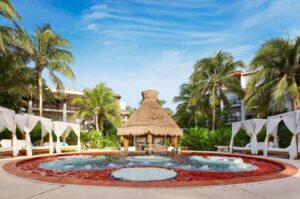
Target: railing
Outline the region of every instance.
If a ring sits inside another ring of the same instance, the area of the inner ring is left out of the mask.
[[[43,109],[48,109],[59,110],[63,110],[63,103],[58,103],[54,104],[48,103],[43,103]],[[79,110],[80,107],[79,106],[75,106],[71,104],[67,104],[67,110],[71,111],[75,111]],[[39,108],[39,104],[37,103],[33,103],[33,108]]]
[[[237,98],[230,98],[229,100],[232,106],[233,105],[240,105],[241,104],[241,100],[240,100]]]

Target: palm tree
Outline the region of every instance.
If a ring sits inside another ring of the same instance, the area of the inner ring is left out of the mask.
[[[299,93],[298,86],[300,82],[300,37],[297,37],[295,41],[286,40],[281,38],[274,38],[265,42],[257,52],[251,63],[251,69],[256,72],[250,79],[247,88],[247,93],[245,97],[246,110],[250,110],[253,106],[257,106],[256,112],[260,116],[265,116],[270,108],[274,108],[274,111],[283,111],[285,107],[285,103],[287,99],[291,99],[292,103],[292,109],[295,110],[299,104]]]
[[[103,83],[98,83],[94,89],[84,89],[84,96],[75,98],[72,103],[75,105],[79,106],[79,110],[75,113],[74,117],[79,117],[82,119],[89,119],[94,118],[95,123],[97,131],[103,132],[103,128],[105,121],[111,124],[115,127],[119,127],[121,123],[119,111],[119,105],[115,98],[113,91],[109,88]]]
[[[76,78],[72,70],[69,65],[73,62],[73,57],[72,53],[68,50],[70,47],[70,43],[52,30],[51,25],[47,24],[36,29],[32,42],[33,50],[31,57],[35,64],[35,68],[38,74],[39,98],[39,107],[40,117],[44,113],[42,112],[43,104],[43,81],[42,73],[44,69],[48,69],[50,78],[55,84],[58,88],[62,88],[63,86],[62,82],[56,74],[59,73],[71,79]]]
[[[234,61],[233,56],[229,53],[224,52],[220,51],[215,56],[201,59],[196,63],[194,67],[194,71],[189,80],[195,84],[195,88],[192,92],[189,100],[189,104],[194,105],[199,101],[208,102],[209,107],[211,108],[212,122],[212,128],[214,131],[216,124],[216,108],[220,105],[221,101],[227,109],[231,106],[230,102],[225,93],[224,90],[234,93],[241,97],[243,93],[240,84],[240,80],[233,76],[233,72],[239,67],[243,67],[244,65],[242,61]]]
[[[6,50],[6,44],[8,43],[12,44],[15,39],[14,37],[17,36],[14,34],[16,34],[19,28],[16,21],[20,21],[22,19],[21,18],[16,11],[9,0],[1,0],[0,3],[0,16],[11,22],[14,27],[2,26],[1,24],[0,29],[0,50],[3,52],[7,51]]]
[[[21,18],[16,11],[12,5],[10,1],[11,0],[1,0],[0,3],[0,15],[11,21],[16,20],[20,20]]]

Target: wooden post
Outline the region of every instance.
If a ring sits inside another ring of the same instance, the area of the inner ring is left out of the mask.
[[[152,147],[153,139],[152,134],[149,133],[148,136],[148,143],[149,147],[148,147],[151,151]]]
[[[172,146],[176,148],[177,146],[177,136],[172,136]]]
[[[128,136],[124,136],[123,139],[123,146],[126,152],[128,149],[129,141]]]

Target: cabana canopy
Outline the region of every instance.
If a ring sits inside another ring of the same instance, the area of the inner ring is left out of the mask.
[[[267,120],[267,134],[265,140],[265,144],[264,155],[266,156],[268,153],[268,140],[270,135],[274,136],[274,140],[275,146],[277,146],[278,148],[277,131],[278,125],[282,120],[293,135],[290,146],[289,147],[289,154],[291,159],[293,159],[297,157],[298,149],[296,136],[299,135],[300,131],[300,110],[294,111],[268,117]]]
[[[42,137],[44,137],[47,133],[48,132],[50,136],[49,135],[50,149],[50,153],[53,153],[53,149],[52,132],[52,123],[50,119],[45,118],[29,114],[16,114],[16,123],[19,129],[25,134],[26,148],[27,154],[28,156],[32,156],[32,149],[31,144],[30,133],[37,124],[38,123],[40,122],[42,127]]]
[[[232,152],[233,146],[234,137],[235,137],[237,133],[241,128],[245,129],[247,133],[251,138],[250,142],[251,144],[251,153],[254,154],[258,154],[257,141],[257,135],[262,129],[265,125],[267,120],[263,119],[251,119],[249,120],[248,120],[237,122],[232,123],[232,135],[230,143],[230,152]]]
[[[77,143],[78,147],[78,151],[82,150],[81,149],[80,140],[80,125],[78,124],[55,121],[56,122],[52,122],[53,126],[53,130],[54,132],[57,137],[56,150],[57,153],[61,153],[61,145],[59,137],[60,138],[65,132],[67,136],[72,128],[73,129],[78,138],[78,142]]]
[[[183,132],[176,123],[167,113],[157,102],[158,92],[156,91],[148,90],[142,92],[143,101],[141,105],[134,114],[130,117],[128,121],[126,121],[122,127],[118,129],[118,135],[123,136],[127,136],[131,135],[135,136],[151,134],[161,136],[182,136]]]
[[[12,142],[13,152],[13,156],[17,156],[18,152],[17,145],[16,128],[16,124],[15,113],[14,111],[6,108],[0,107],[0,132],[7,128],[12,134]]]

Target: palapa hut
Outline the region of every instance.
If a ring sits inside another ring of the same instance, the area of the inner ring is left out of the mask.
[[[171,145],[176,148],[177,146],[178,137],[183,135],[183,132],[175,122],[161,106],[157,102],[159,92],[151,90],[147,90],[142,92],[143,102],[134,114],[123,125],[118,131],[118,135],[122,136],[124,149],[127,149],[129,145],[134,146],[138,148],[142,148],[147,147],[151,149],[153,148],[166,147],[167,145]]]

